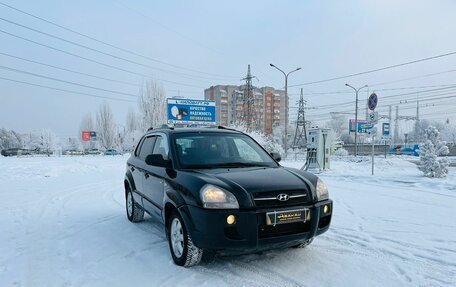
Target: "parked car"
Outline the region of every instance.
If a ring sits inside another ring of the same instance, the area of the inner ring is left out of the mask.
[[[98,149],[90,149],[86,151],[85,154],[90,155],[99,155],[103,153]]]
[[[120,153],[115,149],[107,149],[106,151],[105,149],[104,155],[121,155],[121,153]]]
[[[0,152],[1,154],[2,155],[6,157],[9,156],[26,155],[31,155],[32,153],[31,151],[27,149],[17,148],[11,148],[9,149],[5,149]]]
[[[280,155],[275,153],[269,154],[252,138],[241,132],[220,127],[218,128],[190,128],[150,130],[143,136],[127,162],[127,168],[124,182],[127,218],[132,222],[143,221],[145,211],[164,224],[171,255],[175,264],[182,266],[191,266],[199,263],[203,258],[211,260],[217,251],[228,253],[243,253],[275,248],[294,247],[305,247],[317,236],[327,231],[331,222],[333,202],[328,197],[328,191],[323,181],[315,175],[302,170],[279,166]]]
[[[83,151],[75,150],[65,150],[63,153],[63,155],[84,155],[84,152]]]
[[[406,146],[398,145],[391,148],[390,148],[389,152],[393,154],[402,155],[408,155],[419,156],[419,145],[417,144],[412,145],[414,146]]]

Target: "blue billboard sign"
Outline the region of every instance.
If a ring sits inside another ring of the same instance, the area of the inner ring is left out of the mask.
[[[358,120],[357,125],[357,133],[368,133],[368,130],[372,128],[373,128],[373,124],[370,124],[368,121],[364,120]],[[349,124],[349,132],[355,132],[355,120],[350,119]]]
[[[215,101],[198,100],[186,99],[177,99],[171,98],[167,100],[167,105],[168,123],[176,124],[191,125],[216,125],[216,110]]]

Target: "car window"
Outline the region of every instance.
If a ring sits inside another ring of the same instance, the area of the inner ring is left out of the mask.
[[[155,144],[152,154],[161,154],[165,160],[168,160],[169,158],[169,153],[168,142],[166,138],[167,137],[160,136],[155,137],[157,138]]]
[[[152,137],[147,137],[143,142],[140,149],[139,153],[139,157],[141,160],[145,160],[145,159],[148,155],[152,154],[152,151],[156,137],[154,136],[150,136]]]

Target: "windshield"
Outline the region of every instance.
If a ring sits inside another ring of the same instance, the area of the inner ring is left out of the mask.
[[[254,141],[248,136],[241,134],[215,133],[210,132],[204,133],[183,133],[175,134],[174,139],[174,143],[176,148],[178,160],[182,168],[217,168],[232,167],[237,168],[254,166],[273,167],[278,166],[276,162]]]

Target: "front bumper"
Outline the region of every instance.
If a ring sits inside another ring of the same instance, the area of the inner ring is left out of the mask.
[[[249,210],[219,210],[205,209],[188,205],[181,206],[179,210],[194,244],[199,248],[221,250],[257,250],[277,248],[291,246],[298,244],[321,234],[327,231],[330,225],[333,208],[332,200],[328,199],[312,205],[295,206],[284,208]],[[308,209],[310,213],[306,222],[292,223],[283,224],[274,226],[270,225],[266,225],[266,212],[297,209],[302,208]],[[232,215],[236,216],[236,223],[232,225],[228,225],[226,220],[228,215]],[[324,213],[324,205],[329,208],[328,212]]]

